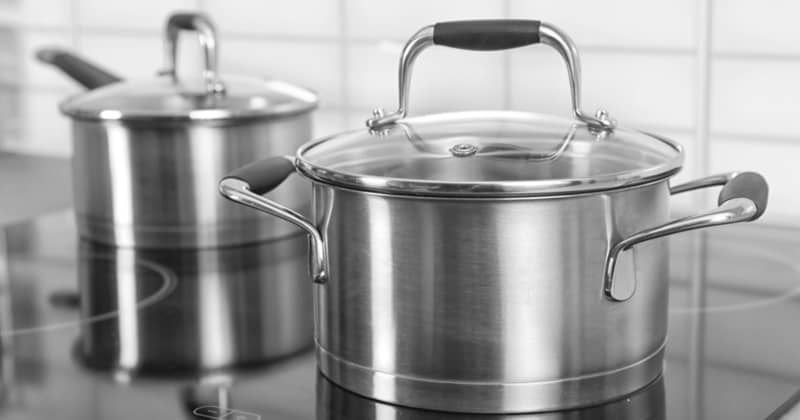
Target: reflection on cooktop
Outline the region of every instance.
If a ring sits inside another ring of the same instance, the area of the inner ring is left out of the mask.
[[[85,307],[82,303],[89,288],[83,286],[87,283],[109,287],[122,287],[128,283],[127,279],[135,279],[135,285],[128,292],[131,298],[131,309],[136,311],[141,310],[162,300],[173,291],[176,281],[175,276],[167,268],[145,260],[133,260],[118,264],[111,255],[95,254],[89,254],[80,256],[79,261],[93,267],[97,272],[88,278],[77,273],[79,287],[76,291],[74,286],[64,289],[55,289],[49,293],[49,298],[46,302],[33,302],[22,297],[32,297],[36,295],[31,289],[37,286],[36,282],[25,283],[19,282],[9,283],[10,295],[10,304],[2,307],[7,311],[3,317],[8,321],[0,325],[0,336],[7,336],[40,333],[55,329],[74,327],[117,318],[119,314],[119,308],[111,306],[102,306],[95,308]],[[14,262],[9,267],[11,278],[34,278],[47,268],[46,267]],[[48,304],[59,311],[59,320],[52,317],[39,317],[35,307],[43,303]],[[75,273],[61,271],[58,275],[74,277]]]
[[[391,405],[366,398],[352,393],[334,384],[321,375],[317,376],[317,398],[316,415],[318,420],[394,420],[398,419],[413,420],[473,420],[477,419],[488,420],[618,420],[662,420],[667,418],[663,378],[659,377],[651,384],[627,397],[596,406],[557,412],[522,414],[495,414],[481,415],[437,412]]]
[[[78,349],[79,359],[92,368],[155,376],[171,376],[265,362],[309,348],[312,343],[311,283],[306,281],[306,238],[299,235],[247,246],[197,250],[142,250],[115,248],[84,241],[79,244],[78,265],[82,312],[90,319],[99,313],[116,313],[116,319],[82,325]],[[141,261],[151,261],[165,270],[173,281],[171,289],[158,304],[143,310],[137,303],[144,278],[129,268]],[[110,255],[103,265],[89,256],[97,254]],[[117,273],[113,281],[108,281],[110,272]]]
[[[475,418],[394,406],[366,399],[339,388],[318,375],[311,346],[313,310],[306,268],[306,238],[302,236],[252,246],[198,251],[146,251],[108,247],[77,240],[70,213],[66,212],[7,227],[0,239],[0,418],[63,419],[117,418],[210,419],[382,419]],[[770,228],[755,224],[687,234],[671,239],[670,323],[664,377],[637,393],[605,405],[567,412],[489,417],[523,419],[761,419],[775,411],[792,409],[779,407],[800,389],[800,330],[795,325],[800,316],[800,230]]]

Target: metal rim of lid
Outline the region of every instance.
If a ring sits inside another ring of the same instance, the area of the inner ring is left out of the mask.
[[[353,133],[363,130],[355,130],[328,136],[303,145],[297,152],[295,158],[295,166],[301,173],[318,182],[356,190],[394,195],[464,198],[540,197],[570,195],[622,189],[650,183],[669,178],[679,172],[683,164],[683,147],[674,141],[662,136],[638,130],[634,130],[618,127],[614,130],[624,130],[650,137],[655,141],[661,142],[676,151],[676,157],[661,164],[638,170],[589,178],[556,179],[552,180],[449,182],[430,180],[417,180],[366,175],[332,170],[311,163],[304,155],[315,147],[344,134]],[[405,119],[398,121],[411,123],[422,118],[433,117],[438,115],[426,115],[418,117]],[[511,113],[511,111],[489,111],[495,115]],[[541,117],[545,115],[533,113],[524,113],[534,117]],[[574,121],[585,126],[585,122]]]
[[[93,91],[80,93],[69,96],[59,104],[59,108],[62,113],[75,119],[103,121],[164,122],[215,122],[235,120],[279,118],[308,112],[317,108],[320,103],[316,91],[278,80],[269,80],[253,79],[268,83],[279,83],[284,88],[295,90],[298,97],[304,96],[308,98],[263,109],[195,109],[179,113],[172,111],[124,111],[117,109],[88,109],[73,105],[75,101]],[[99,88],[118,86],[127,81],[122,81]]]

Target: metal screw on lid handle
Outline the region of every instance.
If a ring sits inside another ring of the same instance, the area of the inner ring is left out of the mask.
[[[373,116],[365,122],[369,128],[376,129],[393,123],[407,116],[410,81],[413,63],[422,50],[432,45],[439,45],[468,50],[487,51],[503,50],[541,43],[555,48],[565,61],[569,78],[573,116],[593,128],[603,130],[613,130],[617,123],[604,111],[598,111],[595,117],[587,116],[581,108],[580,75],[580,64],[576,46],[568,36],[557,28],[547,23],[534,20],[480,20],[444,22],[424,27],[411,37],[404,47],[399,64],[399,105],[397,111],[386,115],[382,109],[373,110]]]
[[[177,80],[176,62],[177,58],[177,43],[180,30],[189,30],[197,32],[200,43],[204,51],[204,65],[203,78],[205,82],[206,92],[210,94],[221,94],[225,92],[225,86],[219,78],[218,67],[218,46],[215,27],[212,22],[205,14],[197,13],[174,13],[167,21],[165,33],[165,55],[166,67],[159,73],[170,75]]]

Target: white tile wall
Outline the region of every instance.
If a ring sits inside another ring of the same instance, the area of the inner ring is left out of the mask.
[[[341,8],[338,1],[326,0],[302,0],[280,1],[275,0],[265,1],[261,0],[257,1],[204,0],[199,2],[205,4],[205,9],[215,20],[221,31],[225,33],[236,33],[256,35],[301,36],[331,37],[340,35],[340,15]]]
[[[0,2],[0,22],[13,25],[24,25],[44,27],[66,27],[70,25],[73,17],[73,5],[71,1],[57,0],[9,0]]]
[[[314,121],[318,135],[361,126],[373,107],[395,108],[397,101],[397,60],[403,41],[420,27],[440,20],[491,17],[539,18],[558,25],[574,38],[582,54],[585,110],[605,107],[625,126],[638,127],[678,139],[687,149],[687,165],[677,180],[686,180],[713,172],[740,169],[761,169],[771,181],[771,207],[766,222],[800,224],[796,192],[800,187],[800,178],[793,175],[795,156],[800,156],[800,131],[793,122],[800,117],[800,31],[794,17],[800,14],[800,3],[793,1],[716,0],[708,20],[700,20],[699,0],[648,1],[626,0],[404,0],[301,0],[287,1],[159,0],[119,1],[87,0],[1,0],[0,7],[0,131],[3,146],[51,154],[69,154],[68,122],[55,111],[58,100],[81,88],[32,58],[36,47],[55,44],[72,48],[127,78],[151,77],[162,65],[161,27],[169,11],[199,9],[210,13],[220,32],[222,72],[287,79],[320,92],[322,106]],[[411,114],[462,109],[512,108],[567,115],[569,104],[567,80],[562,59],[547,47],[538,46],[507,53],[480,53],[433,48],[425,52],[417,61],[412,81]],[[708,29],[711,34],[710,138],[696,138],[698,95],[705,91],[697,76],[699,33]],[[200,49],[188,34],[181,41],[180,71],[187,74],[199,69]],[[709,164],[694,158],[709,148]],[[678,207],[685,207],[691,198],[679,197]]]
[[[696,0],[649,1],[633,0],[606,0],[602,1],[590,0],[510,0],[510,13],[512,17],[540,19],[556,25],[568,33],[579,45],[588,46],[616,47],[654,49],[689,49],[695,46],[697,9]]]
[[[503,107],[503,91],[504,81],[503,61],[500,53],[477,53],[446,49],[432,49],[422,54],[416,61],[412,77],[409,110],[415,114],[446,109],[460,110],[467,109],[495,109]],[[397,66],[402,44],[387,41],[352,46],[347,49],[348,66],[347,79],[352,106],[368,114],[372,108],[382,107],[388,110],[397,108],[398,96],[398,86]]]
[[[161,28],[164,17],[174,10],[181,10],[192,9],[196,7],[196,1],[190,0],[127,1],[91,0],[81,0],[74,3],[76,8],[76,23],[79,28],[97,28],[132,29],[157,31]]]
[[[715,61],[712,82],[712,100],[714,105],[712,109],[711,120],[712,129],[718,132],[761,140],[766,136],[788,136],[800,141],[800,131],[793,126],[795,121],[800,120],[800,60],[785,60],[778,62],[772,59],[754,58],[722,58]]]
[[[714,45],[717,51],[732,53],[773,54],[782,55],[791,54],[800,55],[800,27],[797,23],[797,18],[800,13],[800,4],[795,0],[770,0],[766,3],[748,0],[726,0],[714,2],[714,20],[713,33]]]
[[[292,40],[263,40],[230,36],[225,38],[225,43],[220,48],[220,68],[223,73],[244,74],[256,77],[266,77],[290,80],[294,83],[315,90],[320,96],[321,105],[325,107],[341,107],[343,103],[342,62],[344,58],[340,52],[340,48],[337,42],[299,42]]]
[[[470,0],[446,1],[416,0],[393,1],[379,0],[349,0],[344,2],[347,13],[346,18],[346,31],[349,36],[359,38],[376,39],[393,39],[404,41],[421,27],[434,23],[438,20],[447,20],[504,17],[503,1]]]
[[[693,61],[691,56],[662,54],[647,54],[623,52],[599,52],[590,50],[582,54],[583,107],[588,113],[603,107],[624,124],[630,126],[651,126],[689,129],[693,128]],[[511,54],[511,107],[553,113],[567,114],[571,105],[566,67],[561,58],[555,51],[544,46],[523,50]]]

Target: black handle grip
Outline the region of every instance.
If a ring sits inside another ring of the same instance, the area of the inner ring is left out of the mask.
[[[121,78],[106,70],[72,53],[56,48],[45,48],[37,51],[36,56],[39,61],[50,64],[57,68],[70,77],[88,89],[92,89],[121,81]]]
[[[456,21],[435,23],[433,33],[433,44],[468,50],[487,51],[510,49],[538,43],[540,42],[540,21],[532,20],[506,19],[499,19],[495,20],[478,20]]]
[[[229,174],[224,178],[232,178],[240,180],[248,184],[251,192],[261,195],[265,194],[276,188],[290,175],[294,172],[294,165],[291,159],[283,156],[269,158],[251,163],[235,170]]]
[[[727,201],[737,198],[747,198],[755,203],[757,211],[751,220],[756,220],[763,214],[767,207],[768,199],[768,185],[766,181],[760,174],[753,172],[744,172],[739,174],[727,183],[720,192],[718,199],[718,204],[720,205]]]

